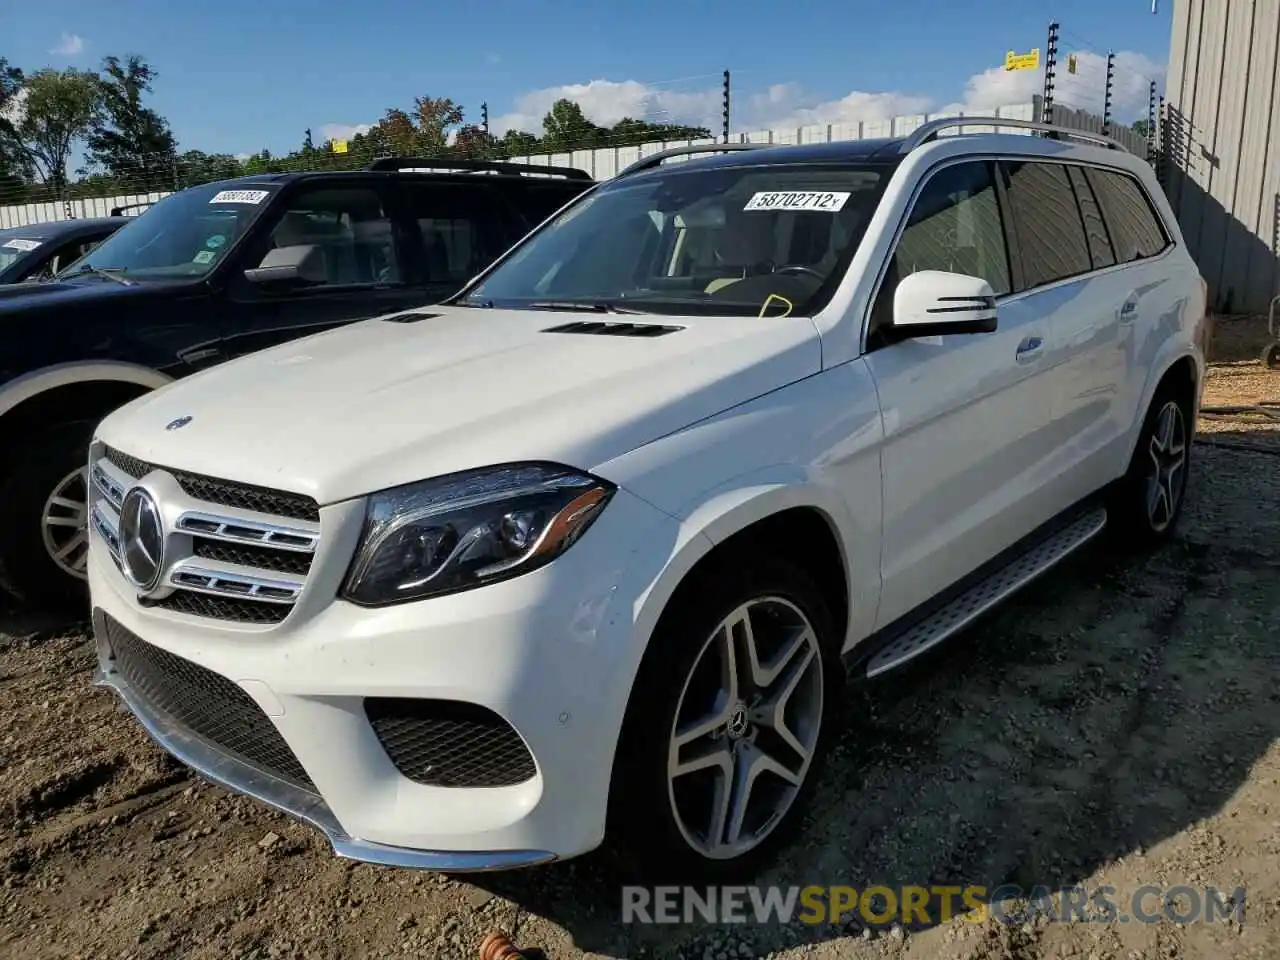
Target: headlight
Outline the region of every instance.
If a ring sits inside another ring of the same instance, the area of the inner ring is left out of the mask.
[[[569,548],[596,519],[614,492],[614,486],[598,478],[563,467],[543,464],[515,464],[464,472],[399,487],[373,495],[368,504],[362,539],[344,585],[343,596],[354,603],[371,606],[391,604],[460,591],[524,574],[545,565]]]

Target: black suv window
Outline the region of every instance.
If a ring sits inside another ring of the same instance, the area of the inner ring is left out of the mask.
[[[309,245],[317,247],[325,275],[323,286],[367,285],[397,283],[401,277],[392,223],[377,192],[371,188],[324,185],[300,191],[287,202],[283,213],[272,230],[268,249]]]
[[[424,250],[425,282],[458,285],[464,283],[490,263],[508,246],[508,236],[498,198],[487,184],[424,180],[404,183],[401,187],[408,217],[420,233]]]
[[[1011,161],[1004,164],[1008,178],[1008,188],[1024,276],[1024,289],[1052,283],[1089,272],[1092,264],[1084,222],[1066,168],[1059,164],[1036,161]]]
[[[1091,168],[1087,175],[1102,208],[1115,248],[1117,260],[1122,263],[1153,256],[1165,249],[1169,240],[1143,188],[1133,177],[1122,173]]]

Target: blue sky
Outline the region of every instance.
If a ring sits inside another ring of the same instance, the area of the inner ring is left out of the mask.
[[[1060,100],[1101,112],[1104,55],[1116,50],[1118,111],[1125,120],[1144,115],[1148,81],[1161,80],[1168,55],[1171,0],[1160,0],[1158,14],[1150,13],[1150,0],[964,0],[803,0],[799,2],[668,0],[592,5],[507,0],[440,4],[362,0],[358,3],[227,0],[203,5],[161,0],[129,0],[124,4],[0,0],[0,55],[25,68],[97,65],[105,54],[142,53],[159,72],[153,105],[170,120],[182,148],[233,153],[293,150],[309,126],[317,138],[376,121],[388,105],[410,107],[414,95],[450,96],[478,121],[481,101],[488,101],[492,126],[536,129],[547,106],[559,95],[575,96],[597,122],[611,122],[626,114],[718,125],[720,72],[733,71],[735,130],[888,116],[958,106],[980,107],[1024,100],[1041,85],[1039,73],[1008,74],[999,69],[1006,51],[1044,47],[1046,24],[1056,15],[1062,24],[1061,52],[1080,51],[1079,72],[1059,81]]]

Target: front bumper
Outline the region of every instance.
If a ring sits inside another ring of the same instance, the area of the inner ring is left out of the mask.
[[[556,562],[525,577],[451,596],[372,611],[332,599],[345,565],[321,556],[296,609],[282,623],[261,629],[142,605],[97,539],[90,550],[89,577],[99,655],[98,684],[112,688],[162,748],[212,780],[278,808],[322,830],[339,856],[378,864],[456,872],[511,869],[578,855],[598,846],[603,839],[614,750],[642,647],[634,626],[636,604],[669,554],[677,522],[621,490],[585,537]],[[536,772],[520,784],[475,788],[426,785],[403,775],[376,734],[365,711],[365,698],[420,698],[474,703],[493,711],[516,730],[532,757]],[[256,766],[173,717],[156,697],[117,668],[109,636],[119,628],[146,645],[233,684],[257,706],[302,767],[315,792]],[[347,528],[360,522],[359,505],[337,505],[322,512],[327,544],[350,544]]]

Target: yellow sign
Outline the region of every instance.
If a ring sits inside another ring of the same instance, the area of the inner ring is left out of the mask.
[[[1039,48],[1035,48],[1027,54],[1018,54],[1011,50],[1006,53],[1005,67],[1006,71],[1027,70],[1038,69],[1040,65]]]
[[[1076,54],[1070,54],[1068,57],[1068,72],[1071,74],[1076,74],[1078,70],[1078,60]]]
[[[336,140],[332,142],[332,148],[334,153],[344,154],[348,152],[348,142],[345,140]]]

